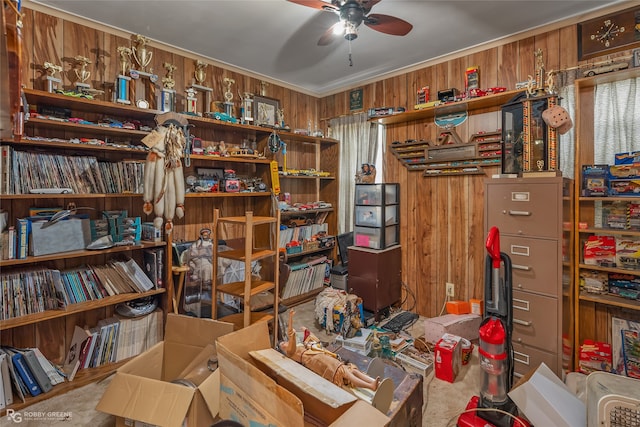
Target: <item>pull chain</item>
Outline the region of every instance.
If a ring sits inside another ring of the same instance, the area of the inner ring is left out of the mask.
[[[351,40],[349,38],[348,42],[349,46],[349,55],[348,53],[349,64],[352,68],[353,65],[352,56],[351,44]]]

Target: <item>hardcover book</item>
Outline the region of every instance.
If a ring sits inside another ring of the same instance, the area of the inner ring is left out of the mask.
[[[45,393],[51,390],[53,386],[47,374],[39,362],[35,352],[33,350],[29,350],[23,353],[23,357],[25,362],[42,392]]]
[[[42,393],[42,392],[32,373],[25,362],[23,354],[17,352],[13,354],[12,359],[13,364],[16,371],[24,383],[28,391],[32,396],[36,396]]]

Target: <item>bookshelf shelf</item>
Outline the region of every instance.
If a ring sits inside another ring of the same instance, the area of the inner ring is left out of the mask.
[[[0,260],[0,267],[3,267],[19,265],[24,265],[67,259],[80,258],[84,258],[97,255],[110,254],[139,250],[147,248],[162,247],[166,246],[165,242],[154,243],[152,242],[142,242],[137,245],[115,246],[109,249],[97,250],[86,250],[65,252],[48,255],[33,257],[35,256],[30,256],[24,259],[16,259]]]
[[[101,380],[111,375],[120,367],[131,359],[126,359],[119,362],[110,363],[99,367],[83,369],[79,371],[72,382],[66,381],[53,387],[49,392],[40,394],[34,397],[30,396],[25,396],[25,402],[18,401],[11,405],[11,409],[18,411],[39,402],[68,392],[72,390]],[[3,418],[7,411],[3,409],[0,414]]]
[[[44,311],[40,313],[36,313],[14,318],[0,321],[0,331],[41,322],[47,320],[68,316],[73,314],[87,311],[102,307],[105,307],[148,296],[162,294],[167,291],[163,288],[157,289],[142,293],[129,293],[111,296],[98,300],[90,301],[69,305],[65,309]]]
[[[76,133],[85,133],[105,135],[116,135],[134,137],[140,139],[150,133],[146,131],[114,127],[103,126],[96,124],[79,124],[71,122],[63,122],[54,120],[37,118],[30,118],[25,124],[25,126],[44,127],[70,130]]]

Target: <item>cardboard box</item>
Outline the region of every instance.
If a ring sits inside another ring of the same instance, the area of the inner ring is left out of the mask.
[[[91,233],[90,220],[81,216],[75,216],[57,222],[47,227],[43,227],[48,221],[31,221],[32,256],[39,256],[57,253],[79,250],[84,250],[91,242]]]
[[[539,367],[534,371],[521,378],[508,394],[519,409],[534,426],[572,427],[583,427],[587,425],[585,404],[569,390],[569,389],[543,362]]]
[[[290,426],[294,427],[306,425],[305,418],[311,419],[317,425],[326,425],[334,427],[352,426],[356,419],[358,423],[371,427],[389,425],[389,418],[370,405],[271,348],[267,323],[261,322],[221,337],[217,341],[220,376],[220,418],[236,420],[245,426],[254,425]],[[276,369],[273,364],[264,362],[269,359],[283,365]]]
[[[425,339],[429,342],[435,344],[445,333],[449,333],[455,335],[471,340],[478,339],[478,331],[482,319],[481,315],[471,314],[458,315],[454,314],[448,314],[442,316],[431,318],[425,320]]]
[[[458,314],[458,315],[471,313],[470,305],[468,301],[463,301],[455,300],[453,301],[448,301],[446,304],[446,309],[448,314]]]
[[[211,425],[218,412],[220,378],[218,370],[212,372],[207,369],[208,360],[217,355],[213,344],[218,337],[233,331],[233,325],[208,319],[202,319],[169,313],[167,317],[164,341],[157,344],[144,353],[134,358],[119,368],[95,409],[116,416],[116,425],[121,426],[143,425],[162,426],[194,426]],[[177,379],[189,380],[196,388],[170,382]]]
[[[461,337],[450,334],[445,334],[437,343],[434,350],[435,354],[434,360],[435,368],[435,377],[453,384],[457,375],[460,370],[461,362]]]

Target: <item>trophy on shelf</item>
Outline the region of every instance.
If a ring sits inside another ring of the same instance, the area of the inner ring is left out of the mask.
[[[242,124],[251,124],[253,121],[252,113],[253,99],[253,94],[249,92],[239,93],[238,94],[240,98],[241,102],[241,115],[240,119]]]
[[[264,97],[265,95],[266,97],[266,89],[269,85],[270,84],[264,81],[260,81],[260,95]]]
[[[116,77],[116,103],[130,104],[129,96],[129,92],[131,77],[126,75],[127,71],[130,67],[132,50],[125,46],[119,46],[117,50],[120,60],[120,66],[119,73]]]
[[[197,96],[196,91],[193,87],[190,87],[186,88],[186,113],[189,114],[197,115]]]
[[[178,68],[170,63],[166,62],[162,64],[166,71],[166,76],[162,78],[163,85],[160,93],[159,106],[160,111],[165,112],[170,112],[175,111],[175,96],[176,92],[174,88],[175,86],[175,81],[173,76],[173,72]]]
[[[46,90],[50,93],[52,93],[59,88],[59,86],[61,83],[61,78],[54,77],[56,73],[61,73],[63,67],[59,65],[55,65],[49,62],[45,62],[43,66],[46,73],[45,77],[46,83]]]
[[[203,113],[201,114],[197,112],[197,110],[190,111],[187,109],[188,112],[200,115],[205,115],[210,112],[211,98],[213,89],[205,85],[206,77],[206,69],[208,64],[196,59],[195,64],[194,79],[191,86],[187,90],[187,97],[192,96],[197,97],[197,94],[201,92],[203,95]],[[192,93],[188,92],[192,90]]]
[[[224,101],[225,113],[229,116],[233,116],[233,109],[234,105],[232,101],[233,101],[233,93],[231,89],[231,85],[235,83],[235,80],[227,77],[223,78],[223,82],[226,87],[226,92],[225,90],[224,95],[225,103]]]
[[[79,55],[74,57],[76,68],[74,68],[74,72],[77,78],[75,82],[75,91],[78,93],[84,92],[88,92],[91,88],[90,84],[86,83],[89,78],[91,73],[86,69],[88,65],[92,63],[89,59],[83,56]]]
[[[151,103],[152,99],[155,103],[155,83],[158,79],[158,75],[154,74],[151,68],[148,73],[146,70],[151,62],[154,53],[148,49],[148,39],[139,34],[131,37],[133,45],[131,49],[131,54],[139,69],[130,68],[129,73],[130,77],[135,81],[133,95],[136,105],[140,108],[148,108],[152,107]]]

